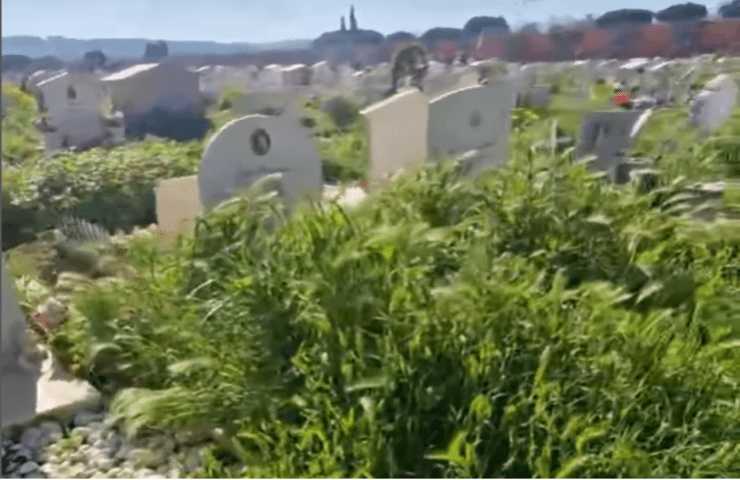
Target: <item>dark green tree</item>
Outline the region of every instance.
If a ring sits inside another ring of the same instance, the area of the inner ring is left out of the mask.
[[[651,11],[642,9],[620,9],[618,10],[610,11],[602,15],[596,19],[596,24],[602,28],[610,28],[623,26],[633,24],[648,24],[652,23],[654,14]]]
[[[719,8],[718,13],[724,18],[740,18],[740,0],[734,0],[730,2],[723,5]]]
[[[463,29],[464,34],[469,37],[475,37],[482,33],[510,33],[510,27],[504,17],[480,16],[476,16],[468,20],[464,26]]]
[[[103,67],[107,63],[107,58],[104,53],[100,50],[93,50],[85,53],[83,57],[83,63],[86,68],[90,70],[95,70]]]
[[[656,19],[663,22],[697,21],[707,17],[708,13],[707,9],[704,5],[688,2],[690,3],[676,4],[668,7],[656,13]]]

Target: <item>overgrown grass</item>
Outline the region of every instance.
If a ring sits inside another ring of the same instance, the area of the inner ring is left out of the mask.
[[[322,161],[324,177],[328,182],[345,182],[365,179],[367,174],[369,155],[367,140],[367,133],[361,117],[357,111],[359,107],[350,100],[338,101],[339,107],[335,117],[319,108],[320,102],[307,105],[306,114],[315,122],[314,135]]]
[[[737,229],[714,235],[695,236],[692,222],[663,212],[670,190],[641,195],[636,189],[613,187],[565,157],[521,155],[510,165],[473,182],[460,178],[454,167],[432,167],[402,179],[352,212],[336,206],[311,207],[284,221],[271,198],[256,195],[228,202],[200,222],[195,235],[168,254],[142,242],[130,251],[139,273],[134,280],[96,289],[78,298],[75,316],[56,337],[73,336],[79,364],[100,387],[120,392],[112,407],[133,433],[154,429],[223,429],[209,475],[290,476],[732,476],[740,466],[737,337],[740,332]]]
[[[703,134],[691,126],[686,109],[659,109],[648,122],[638,138],[633,150],[636,155],[649,157],[657,162],[667,179],[681,176],[698,180],[713,180],[736,177],[740,177],[740,109],[735,109],[730,119],[718,130],[710,135]]]

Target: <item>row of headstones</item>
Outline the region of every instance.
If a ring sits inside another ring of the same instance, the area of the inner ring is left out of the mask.
[[[259,179],[271,174],[281,174],[280,193],[288,204],[307,198],[320,199],[323,187],[320,157],[307,128],[300,126],[298,104],[285,98],[255,95],[242,107],[246,115],[227,124],[212,137],[205,149],[198,175],[167,180],[160,183],[156,191],[159,227],[165,233],[179,233],[190,228],[194,219],[202,212],[238,194]],[[447,159],[460,159],[469,173],[474,175],[487,168],[501,166],[508,161],[511,118],[516,92],[511,82],[500,81],[485,85],[478,85],[457,90],[431,100],[415,89],[405,90],[362,111],[368,136],[369,154],[369,188],[382,187],[397,171],[414,169],[426,163]],[[578,155],[597,155],[596,168],[607,170],[613,176],[622,151],[627,150],[651,112],[617,111],[613,112],[595,112],[585,117],[578,149]],[[267,104],[280,104],[284,111],[281,115],[271,116],[250,114],[263,108]]]
[[[517,85],[519,97],[527,104],[537,107],[545,106],[549,100],[549,88],[558,77],[567,76],[574,87],[577,98],[586,99],[597,79],[639,88],[640,92],[656,99],[661,103],[676,102],[685,104],[692,82],[703,72],[718,73],[724,68],[731,68],[731,61],[719,62],[706,56],[687,60],[644,59],[543,63],[519,64],[490,59],[463,65],[447,65],[431,60],[424,84],[424,91],[431,98],[458,89],[475,85],[483,78],[509,80]],[[216,98],[228,88],[244,92],[249,91],[276,90],[310,86],[318,93],[328,92],[354,94],[372,102],[382,99],[390,84],[390,64],[382,63],[357,71],[347,65],[331,66],[326,60],[310,66],[300,64],[290,66],[270,65],[259,70],[256,66],[236,67],[210,66],[199,69],[202,91],[207,97]]]
[[[270,65],[261,69],[254,66],[239,67],[209,66],[198,68],[201,92],[207,97],[213,99],[219,98],[227,89],[243,93],[252,92],[306,89],[315,94],[340,94],[349,95],[361,99],[365,104],[383,100],[391,84],[391,66],[387,63],[382,63],[360,70],[355,70],[348,65],[331,66],[328,62],[322,61],[310,67],[301,64],[285,67],[278,65]],[[534,97],[540,96],[541,87],[524,81],[524,76],[518,76],[519,65],[493,60],[486,60],[464,65],[447,65],[431,60],[424,84],[424,93],[431,99],[451,91],[479,84],[482,78],[490,80],[505,79],[524,86],[519,94],[526,96],[531,88],[535,90]]]
[[[298,103],[285,98],[265,98],[262,103],[259,96],[255,96],[243,107],[243,113],[259,112],[267,103],[280,104],[283,110],[282,114],[274,116],[248,114],[227,124],[212,137],[205,149],[198,176],[173,179],[161,183],[157,189],[158,221],[163,232],[175,233],[190,227],[194,218],[204,209],[208,209],[233,196],[266,175],[281,174],[280,193],[288,204],[307,198],[320,199],[323,187],[321,160],[308,129],[300,125]],[[417,90],[409,89],[369,107],[361,112],[366,122],[369,139],[369,180],[373,187],[383,184],[396,171],[421,166],[426,160],[467,153],[472,170],[503,164],[507,159],[511,112],[514,106],[514,92],[511,84],[502,82],[494,85],[467,87],[431,100]]]
[[[286,66],[273,64],[260,68],[250,65],[240,67],[226,66],[205,66],[198,69],[201,91],[206,97],[216,99],[228,89],[244,92],[252,91],[288,89],[298,87],[312,86],[317,89],[349,89],[358,88],[362,84],[361,80],[366,71],[357,71],[349,65],[344,64],[333,67],[326,61],[322,61],[310,66],[299,64]],[[370,70],[383,70],[381,66]]]
[[[370,106],[361,112],[367,127],[369,150],[369,181],[372,186],[381,184],[398,170],[417,167],[427,161],[443,158],[464,158],[473,173],[507,162],[512,109],[518,92],[511,81],[494,79],[491,84],[466,87],[431,99],[413,88]],[[237,111],[246,116],[225,126],[208,143],[200,169],[199,184],[199,201],[207,208],[234,195],[240,189],[267,174],[280,172],[283,176],[283,195],[291,202],[307,195],[317,197],[322,188],[320,159],[306,129],[299,126],[300,108],[300,91],[284,94],[245,96]],[[621,153],[628,149],[650,117],[652,110],[591,112],[584,119],[576,153],[580,156],[593,154],[598,158],[594,166],[615,176]],[[720,75],[707,84],[709,89],[700,96],[704,101],[695,103],[692,119],[696,126],[706,131],[712,131],[727,121],[737,101],[737,86],[729,76]],[[251,115],[271,105],[281,107],[283,114],[272,117]]]

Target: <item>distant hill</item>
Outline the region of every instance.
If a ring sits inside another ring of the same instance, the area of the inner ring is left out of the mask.
[[[147,44],[151,39],[138,38],[124,39],[77,39],[54,36],[44,38],[32,36],[8,36],[2,38],[2,55],[23,55],[35,58],[46,56],[53,56],[66,61],[77,60],[90,50],[102,50],[108,58],[139,58],[143,56]],[[170,55],[226,55],[244,53],[254,53],[269,50],[292,50],[309,48],[312,40],[288,40],[279,42],[263,43],[224,43],[205,41],[167,41]]]

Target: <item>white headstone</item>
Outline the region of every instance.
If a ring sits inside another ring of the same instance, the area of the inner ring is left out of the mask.
[[[339,74],[331,66],[327,61],[321,61],[311,66],[312,73],[311,74],[311,80],[312,84],[321,87],[332,87],[336,86],[339,80]]]
[[[691,107],[691,123],[705,132],[711,132],[721,127],[730,117],[737,103],[738,93],[738,87],[734,80],[728,75],[723,74],[716,77],[706,84],[703,91],[693,100]]]
[[[200,90],[204,96],[213,100],[218,98],[223,94],[225,90],[229,89],[241,92],[246,92],[249,87],[252,74],[248,69],[217,65],[204,67],[198,70]]]
[[[289,118],[258,115],[250,115],[229,122],[216,133],[208,143],[205,149],[198,176],[199,189],[203,206],[208,209],[238,194],[258,180],[268,175],[278,173],[282,175],[280,192],[289,205],[306,198],[319,198],[322,188],[322,174],[320,157],[307,131]]]
[[[237,115],[243,116],[257,114],[274,114],[289,115],[297,121],[299,115],[302,107],[301,103],[303,99],[310,95],[307,89],[294,88],[296,89],[291,89],[268,91],[263,91],[244,94],[233,100],[231,110]]]
[[[427,129],[429,118],[429,104],[426,96],[413,88],[401,92],[361,111],[366,123],[369,141],[369,182],[374,185],[384,182],[399,170],[421,166],[426,161],[428,152],[427,137]]]
[[[272,63],[271,65],[265,66],[259,73],[256,79],[256,87],[259,89],[278,89],[283,87],[283,67]]]
[[[311,69],[303,64],[295,64],[283,68],[282,71],[283,76],[282,81],[282,86],[287,87],[306,86],[310,84],[311,76]]]
[[[471,161],[470,169],[475,173],[486,167],[503,165],[508,160],[509,141],[511,122],[511,112],[514,107],[514,90],[511,82],[499,81],[488,85],[469,87],[446,94],[430,102],[428,136],[429,152],[434,156],[459,155],[469,153],[465,157]]]
[[[176,235],[187,232],[192,231],[195,220],[202,212],[202,207],[198,184],[198,176],[189,176],[167,179],[159,182],[155,190],[157,218],[159,229],[164,235]]]
[[[522,104],[532,108],[545,108],[550,105],[551,95],[551,87],[548,85],[535,85],[526,89],[521,97]]]

